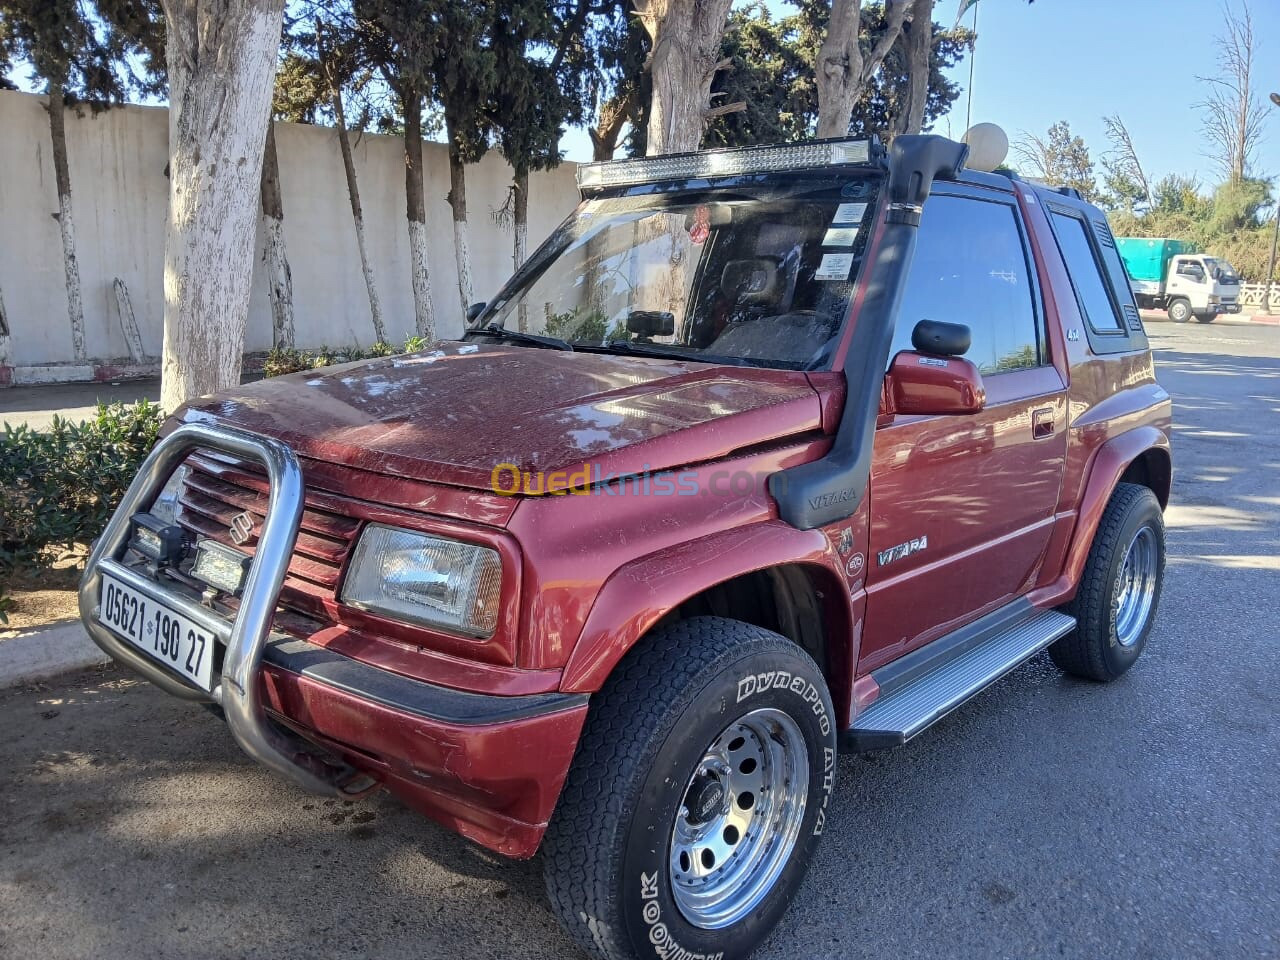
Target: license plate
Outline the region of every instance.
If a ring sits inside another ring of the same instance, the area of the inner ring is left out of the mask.
[[[106,574],[102,578],[99,614],[99,621],[149,656],[208,691],[212,689],[212,670],[215,648],[215,638],[195,622]]]

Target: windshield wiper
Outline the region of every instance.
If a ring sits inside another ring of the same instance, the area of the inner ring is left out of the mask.
[[[669,358],[694,362],[746,366],[751,364],[743,358],[693,353],[659,344],[639,343],[628,340],[609,340],[596,349],[661,358]]]
[[[465,339],[472,334],[490,336],[516,343],[522,343],[538,347],[573,352],[574,348],[572,344],[560,338],[530,334],[508,329],[493,323],[481,328],[475,328],[464,331],[463,338]]]

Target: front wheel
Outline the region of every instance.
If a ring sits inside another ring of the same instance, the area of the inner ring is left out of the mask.
[[[761,628],[722,618],[698,617],[663,628],[632,650],[597,695],[545,843],[545,875],[551,903],[570,935],[599,958],[747,956],[779,920],[802,880],[823,829],[834,783],[836,752],[834,713],[822,674],[811,658],[787,639]]]
[[[1196,314],[1196,320],[1201,323],[1204,324],[1212,323],[1216,318],[1216,314]]]
[[[1182,299],[1172,301],[1168,308],[1168,315],[1170,320],[1176,323],[1184,323],[1188,321],[1192,314],[1191,308],[1189,302]]]

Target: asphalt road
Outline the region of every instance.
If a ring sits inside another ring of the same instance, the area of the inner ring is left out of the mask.
[[[1280,679],[1276,656],[1280,560],[1280,329],[1152,324],[1163,379],[1177,402],[1175,504],[1168,514],[1171,557],[1159,620],[1144,659],[1128,676],[1108,687],[1067,679],[1042,655],[906,746],[892,753],[842,759],[834,823],[795,906],[758,957],[1224,958],[1280,956]],[[0,696],[0,956],[19,958],[413,958],[577,956],[544,904],[539,862],[512,864],[491,856],[380,797],[351,805],[307,797],[249,764],[216,719],[110,669]]]

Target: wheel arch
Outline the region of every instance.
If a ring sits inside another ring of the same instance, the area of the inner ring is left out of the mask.
[[[1161,505],[1162,510],[1168,507],[1171,489],[1172,473],[1172,466],[1170,450],[1167,446],[1151,446],[1137,455],[1126,466],[1115,482],[1129,482],[1148,487],[1154,492]]]
[[[1144,425],[1116,436],[1105,442],[1095,454],[1082,497],[1075,531],[1068,554],[1064,573],[1073,590],[1081,575],[1093,540],[1105,509],[1118,483],[1131,482],[1149,487],[1155,494],[1163,510],[1168,505],[1171,487],[1172,469],[1170,442],[1166,432],[1153,425]]]
[[[599,689],[620,660],[646,635],[663,624],[707,613],[751,623],[784,635],[811,654],[825,675],[838,716],[848,716],[854,655],[854,612],[837,557],[825,535],[816,530],[802,531],[773,519],[665,550],[638,559],[614,572],[600,591],[564,669],[561,691],[591,693]]]

